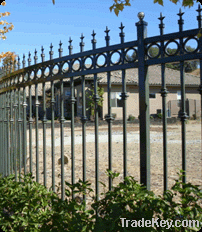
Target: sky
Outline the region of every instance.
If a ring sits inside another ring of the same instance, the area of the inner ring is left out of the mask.
[[[63,56],[68,55],[69,38],[73,39],[73,53],[80,53],[79,43],[81,42],[81,32],[84,35],[85,51],[92,49],[92,31],[94,30],[96,34],[95,38],[97,41],[96,47],[98,48],[106,46],[105,35],[106,26],[108,26],[110,39],[110,45],[119,44],[120,40],[119,34],[121,29],[119,29],[121,22],[124,24],[125,42],[137,40],[137,28],[134,24],[139,21],[137,16],[138,12],[145,12],[144,21],[148,22],[147,31],[147,37],[156,36],[160,34],[159,23],[160,12],[165,16],[164,23],[165,25],[164,34],[179,32],[179,27],[178,23],[179,17],[176,13],[179,13],[180,6],[183,12],[185,12],[183,16],[184,22],[183,30],[195,29],[198,28],[198,22],[195,18],[199,15],[196,11],[199,5],[195,2],[193,7],[182,7],[182,2],[175,4],[168,0],[164,0],[164,6],[159,5],[158,3],[154,4],[152,0],[131,0],[131,7],[125,7],[117,18],[114,12],[110,12],[109,7],[113,4],[113,0],[55,0],[55,5],[53,5],[52,0],[6,0],[6,6],[0,6],[0,12],[10,12],[10,16],[2,17],[1,20],[5,20],[13,23],[15,29],[5,34],[8,39],[0,41],[0,52],[5,52],[9,51],[14,52],[20,57],[21,62],[24,53],[27,67],[28,52],[31,53],[32,64],[34,64],[33,56],[36,48],[38,58],[37,63],[41,62],[41,45],[44,49],[45,61],[50,59],[49,50],[52,42],[54,54],[52,58],[59,58],[58,52],[60,40],[63,44]],[[186,44],[196,48],[196,42],[193,40]]]

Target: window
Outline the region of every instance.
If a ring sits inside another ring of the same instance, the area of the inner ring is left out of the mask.
[[[177,91],[177,97],[178,103],[178,107],[181,107],[181,91]]]
[[[71,95],[71,91],[69,90],[65,90],[65,96],[70,96]]]
[[[111,107],[122,107],[122,101],[120,96],[121,94],[121,92],[111,92]]]
[[[156,98],[156,94],[154,93],[150,93],[149,96],[149,98]]]

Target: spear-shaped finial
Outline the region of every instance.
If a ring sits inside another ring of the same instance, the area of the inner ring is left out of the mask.
[[[198,26],[200,29],[202,25],[202,21],[201,12],[202,10],[200,4],[198,4],[198,9],[196,10],[198,13],[197,19],[198,21]]]
[[[53,53],[52,49],[53,47],[52,42],[50,48],[51,50],[49,52],[50,56],[50,60],[52,60],[53,56],[54,51]]]
[[[83,34],[82,32],[80,39],[81,39],[80,46],[80,52],[83,52],[83,48],[85,44],[84,44],[83,40],[85,37],[84,38]]]
[[[73,46],[71,44],[73,40],[72,40],[70,36],[69,42],[69,46],[68,47],[69,51],[69,55],[73,54],[72,53]]]
[[[18,55],[18,71],[20,68],[20,57]]]
[[[37,58],[37,53],[36,48],[34,54],[35,52],[34,61],[35,59],[35,64],[36,64],[38,57]]]
[[[59,57],[63,56],[62,55],[62,52],[63,50],[61,46],[62,46],[62,43],[61,40],[59,46],[61,47],[58,49],[59,53]]]
[[[25,54],[23,54],[23,58],[22,65],[23,63],[23,68],[25,68]]]
[[[125,43],[124,42],[125,33],[123,31],[124,27],[121,21],[121,26],[118,28],[122,31],[121,32],[119,35],[121,39],[121,43]]]
[[[41,55],[42,59],[42,62],[44,62],[44,57],[45,57],[43,45],[41,49],[42,53]]]
[[[106,42],[106,46],[109,46],[109,39],[110,41],[109,31],[110,31],[106,25],[106,30],[104,31],[106,34],[105,38]]]
[[[182,15],[185,13],[181,11],[181,7],[179,10],[179,13],[177,15],[181,18],[178,20],[179,28],[180,33],[183,29],[184,20],[182,19]]]
[[[28,66],[30,66],[31,62],[31,53],[29,51],[28,58]]]
[[[160,16],[158,19],[160,20],[159,29],[160,27],[160,34],[163,35],[163,31],[164,25],[163,21],[165,17],[166,16],[162,16],[162,12],[161,11]]]

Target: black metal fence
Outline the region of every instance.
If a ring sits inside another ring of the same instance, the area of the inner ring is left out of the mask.
[[[198,59],[200,60],[200,80],[199,93],[202,97],[202,38],[197,37],[202,21],[200,4],[197,10],[198,28],[191,30],[183,30],[184,21],[182,17],[183,14],[180,9],[178,22],[179,28],[179,32],[164,34],[163,30],[164,26],[163,21],[164,17],[160,13],[160,35],[152,37],[147,37],[147,24],[144,20],[144,12],[138,13],[139,20],[136,24],[137,28],[137,40],[129,42],[124,42],[124,27],[122,22],[120,28],[120,44],[110,45],[109,31],[106,27],[105,34],[106,46],[101,48],[96,48],[95,32],[92,33],[92,50],[84,51],[84,35],[81,36],[80,49],[80,53],[72,54],[72,39],[69,40],[69,55],[62,57],[62,43],[59,44],[59,58],[53,59],[52,43],[50,47],[50,60],[45,61],[42,47],[41,62],[37,64],[37,51],[35,51],[34,64],[31,66],[31,55],[29,52],[28,62],[28,66],[25,68],[25,55],[22,62],[24,67],[20,68],[20,59],[3,67],[0,82],[0,170],[4,177],[14,172],[17,180],[17,171],[24,167],[24,172],[27,172],[26,166],[27,156],[29,153],[29,169],[33,174],[33,165],[32,158],[36,155],[36,181],[39,181],[39,123],[38,119],[39,113],[39,104],[38,85],[42,82],[43,116],[42,120],[43,128],[43,169],[44,186],[47,182],[46,165],[46,125],[47,121],[46,108],[46,92],[45,88],[46,82],[51,82],[51,148],[52,170],[52,184],[54,192],[55,190],[55,154],[54,107],[55,103],[54,86],[56,81],[60,81],[60,107],[61,169],[61,198],[64,199],[64,185],[65,181],[64,172],[64,84],[63,79],[67,77],[70,81],[71,94],[70,96],[71,110],[71,182],[75,184],[75,158],[74,109],[75,105],[74,86],[75,77],[81,76],[82,94],[82,165],[83,181],[86,181],[86,127],[87,119],[86,115],[85,82],[85,76],[91,74],[94,76],[95,130],[95,187],[97,199],[99,199],[99,168],[98,103],[99,99],[98,92],[98,73],[107,72],[108,88],[108,113],[106,120],[108,123],[108,168],[112,171],[112,122],[113,120],[111,108],[111,72],[117,70],[122,70],[122,95],[121,93],[123,112],[123,176],[127,176],[127,133],[126,102],[128,96],[126,92],[126,69],[137,68],[139,76],[140,152],[140,181],[150,190],[150,131],[148,66],[157,64],[161,64],[161,70],[162,86],[161,91],[163,115],[163,135],[164,189],[168,189],[167,158],[167,128],[166,97],[168,92],[166,88],[165,75],[165,63],[174,62],[180,62],[181,98],[181,116],[180,114],[182,129],[182,169],[186,171],[186,122],[185,98],[184,61]],[[192,52],[188,52],[185,47],[187,42],[194,39],[197,43],[197,48]],[[35,103],[34,101],[36,120],[33,126],[32,92],[31,87],[35,86]],[[157,46],[159,50],[158,56],[153,57],[148,53],[151,46]],[[175,54],[169,54],[167,50],[170,43],[174,43],[178,46]],[[32,130],[35,129],[35,135],[36,153],[33,155],[32,146]],[[26,87],[29,89],[29,114],[27,119]],[[112,57],[115,53],[120,58],[116,63],[112,62]],[[28,123],[29,143],[29,150],[27,155],[27,125]],[[134,54],[132,59],[128,59],[128,54],[132,51]],[[112,189],[112,181],[109,177],[109,189]],[[104,64],[99,63],[100,58],[104,59]],[[15,71],[11,72],[13,66],[15,67]],[[182,181],[186,182],[186,176]]]

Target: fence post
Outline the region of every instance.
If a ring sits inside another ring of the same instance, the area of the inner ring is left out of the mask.
[[[139,87],[139,113],[140,135],[140,182],[146,186],[149,191],[150,189],[150,132],[149,134],[150,127],[149,104],[149,91],[148,70],[148,66],[146,66],[145,61],[145,49],[144,40],[147,36],[147,22],[143,21],[144,16],[144,12],[139,12],[137,17],[141,20],[140,21],[136,23],[137,28],[138,50],[138,65]]]

